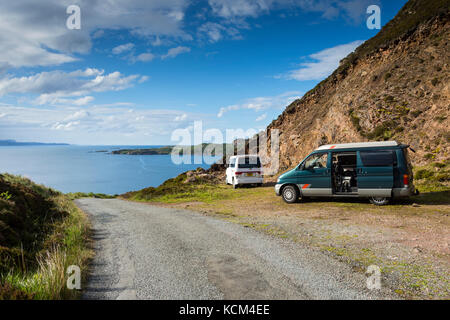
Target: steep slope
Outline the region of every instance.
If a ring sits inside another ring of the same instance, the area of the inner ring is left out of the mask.
[[[278,129],[280,133],[280,170],[284,170],[295,165],[312,150],[321,144],[383,140],[395,140],[412,145],[417,151],[412,157],[414,164],[419,165],[431,161],[449,160],[449,150],[450,132],[448,128],[450,108],[449,67],[450,59],[450,43],[449,0],[410,0],[390,22],[374,37],[368,40],[342,61],[338,69],[303,97],[289,105],[281,115],[268,126],[267,133],[274,129]]]

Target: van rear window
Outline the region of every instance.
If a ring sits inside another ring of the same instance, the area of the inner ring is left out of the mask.
[[[247,157],[243,158],[239,158],[238,163],[238,168],[259,168],[261,167],[261,163],[259,157]]]
[[[360,154],[363,165],[364,166],[370,167],[377,166],[393,166],[396,162],[396,156],[394,152],[392,151],[361,151]]]

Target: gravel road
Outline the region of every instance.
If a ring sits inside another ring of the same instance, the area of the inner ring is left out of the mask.
[[[386,292],[366,289],[366,275],[352,271],[351,267],[317,251],[287,240],[275,238],[243,226],[193,212],[113,199],[79,199],[75,203],[91,217],[94,230],[93,238],[96,254],[91,265],[91,273],[83,294],[85,299],[373,299],[386,298]]]

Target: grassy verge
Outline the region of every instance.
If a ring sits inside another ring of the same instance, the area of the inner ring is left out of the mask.
[[[236,197],[236,193],[230,191],[226,185],[218,184],[206,179],[196,178],[193,182],[186,183],[186,181],[189,177],[185,173],[168,180],[161,185],[155,188],[151,187],[137,191],[124,194],[122,197],[127,199],[136,201],[159,202],[169,203],[198,202],[212,203],[217,200],[224,199],[230,199]]]
[[[0,299],[75,299],[79,297],[79,291],[66,289],[67,276],[66,271],[68,266],[73,265],[79,266],[83,275],[92,252],[88,247],[88,243],[90,226],[86,215],[76,207],[68,197],[58,192],[40,185],[35,184],[31,181],[21,177],[5,174],[0,176]]]

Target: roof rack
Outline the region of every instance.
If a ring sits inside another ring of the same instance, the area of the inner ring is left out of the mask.
[[[317,150],[341,149],[354,148],[364,148],[377,147],[381,147],[398,146],[399,144],[395,141],[383,141],[381,142],[361,142],[355,143],[335,144],[323,145],[316,149]]]

